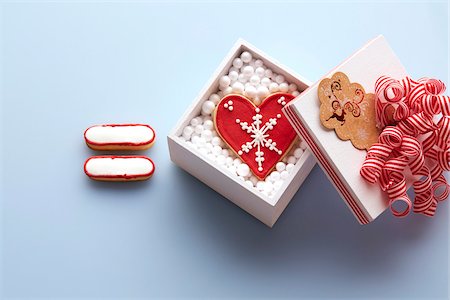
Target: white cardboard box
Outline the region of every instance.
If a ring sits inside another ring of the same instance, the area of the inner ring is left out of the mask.
[[[306,89],[310,83],[305,79],[293,72],[245,41],[240,39],[235,44],[198,96],[184,114],[168,136],[168,143],[171,160],[176,164],[231,201],[270,227],[272,227],[293,197],[315,164],[315,160],[312,154],[306,150],[295,166],[294,170],[278,191],[273,197],[268,197],[254,189],[247,187],[238,178],[215,166],[213,162],[196,151],[186,146],[185,142],[179,137],[183,129],[191,119],[200,113],[202,104],[207,99],[209,95],[217,90],[219,78],[226,73],[231,66],[234,58],[239,56],[244,51],[249,51],[254,57],[262,60],[264,64],[275,72],[284,76],[288,82],[295,83],[300,92]]]
[[[395,78],[403,78],[408,75],[401,63],[383,36],[378,36],[363,47],[311,86],[292,102],[283,109],[300,136],[302,136],[316,157],[320,165],[361,224],[365,224],[372,221],[388,207],[388,199],[386,195],[377,184],[369,184],[361,176],[359,172],[366,155],[366,150],[359,150],[352,146],[351,141],[343,141],[335,134],[334,130],[330,130],[323,127],[319,118],[319,110],[320,102],[318,96],[318,86],[323,78],[330,78],[334,73],[339,71],[345,73],[349,78],[351,82],[357,82],[363,86],[366,93],[374,93],[375,83],[380,76],[385,75]]]

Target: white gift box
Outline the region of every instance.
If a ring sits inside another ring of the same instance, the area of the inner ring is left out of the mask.
[[[407,74],[404,68],[383,36],[379,36],[371,41],[338,66],[332,70],[317,82],[311,86],[287,106],[283,110],[300,136],[302,136],[316,157],[319,164],[361,224],[365,224],[372,221],[388,207],[388,199],[386,195],[377,184],[369,184],[360,176],[360,169],[364,161],[367,151],[355,149],[350,141],[343,141],[336,134],[334,130],[326,129],[320,122],[320,103],[318,95],[318,87],[322,79],[331,77],[334,73],[339,71],[345,73],[349,78],[351,82],[356,82],[362,85],[367,93],[374,93],[375,83],[380,76],[385,75],[395,78],[404,78]]]
[[[303,155],[299,158],[290,174],[276,192],[270,197],[262,193],[255,188],[245,185],[243,181],[218,165],[197,150],[188,146],[182,137],[183,128],[189,124],[190,120],[200,114],[203,102],[213,93],[219,89],[219,80],[231,67],[234,59],[244,51],[250,52],[254,58],[260,59],[266,66],[278,74],[283,75],[287,81],[296,85],[300,93],[309,86],[309,82],[282,65],[245,41],[240,38],[236,43],[203,89],[168,136],[168,143],[171,160],[176,164],[228,199],[270,227],[272,227],[293,197],[315,164],[315,160],[312,154],[306,149]]]

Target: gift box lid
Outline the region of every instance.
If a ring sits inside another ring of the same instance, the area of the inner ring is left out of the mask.
[[[361,224],[370,223],[388,207],[388,198],[378,185],[366,182],[360,175],[360,169],[366,157],[366,145],[358,139],[363,136],[373,134],[370,123],[375,124],[375,116],[374,99],[368,104],[370,99],[374,97],[375,83],[380,76],[385,75],[397,78],[403,78],[408,74],[383,36],[378,36],[364,46],[310,87],[284,108],[284,112],[297,132],[306,142],[322,168]],[[346,114],[351,114],[358,117],[347,118]],[[346,101],[335,101],[344,99]]]

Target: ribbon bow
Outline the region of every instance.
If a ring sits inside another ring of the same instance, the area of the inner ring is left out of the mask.
[[[444,170],[450,170],[450,96],[441,95],[445,92],[445,84],[440,80],[424,78],[415,81],[408,77],[400,81],[383,75],[375,83],[377,126],[383,130],[379,137],[378,142],[371,146],[360,171],[361,176],[370,183],[378,182],[382,190],[388,194],[390,209],[395,216],[403,217],[407,215],[413,206],[414,212],[430,216],[434,215],[438,202],[447,199],[450,193],[450,187],[443,174]],[[415,198],[413,203],[407,194],[407,174],[412,175]],[[401,211],[394,207],[394,203],[405,203],[405,208]]]

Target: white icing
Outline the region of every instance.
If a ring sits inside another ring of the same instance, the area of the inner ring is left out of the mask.
[[[99,125],[89,128],[86,132],[86,137],[89,142],[94,143],[102,144],[109,143],[131,143],[135,144],[148,143],[154,138],[154,134],[153,130],[146,126],[141,125],[131,126],[124,125],[106,126]]]
[[[251,149],[255,148],[258,150],[254,153],[256,154],[255,160],[258,164],[258,169],[260,172],[264,170],[263,165],[264,159],[265,161],[263,148],[276,152],[277,152],[280,156],[283,152],[276,147],[276,142],[271,139],[268,131],[273,129],[277,124],[277,118],[271,118],[261,127],[263,117],[260,113],[260,109],[258,107],[254,109],[256,113],[253,117],[253,121],[250,125],[246,122],[237,122],[241,120],[236,119],[236,123],[240,123],[241,129],[249,134],[252,140],[241,145],[241,149],[237,152],[240,156],[244,153],[249,153]]]
[[[95,157],[88,160],[85,167],[87,173],[92,176],[117,175],[128,175],[128,176],[148,174],[153,172],[154,167],[152,162],[147,159],[140,157],[127,158],[115,157],[114,158],[108,157]]]

